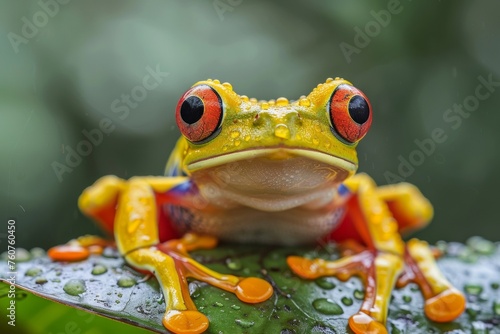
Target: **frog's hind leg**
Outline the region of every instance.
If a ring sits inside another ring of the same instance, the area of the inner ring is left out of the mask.
[[[432,320],[438,322],[448,322],[453,320],[461,314],[465,307],[465,298],[461,292],[454,288],[451,284],[442,274],[434,260],[434,254],[427,243],[413,238],[407,243],[405,253],[405,271],[398,281],[397,286],[401,287],[410,282],[416,282],[420,287],[425,299],[425,314]],[[433,214],[432,206],[416,187],[407,183],[397,184],[378,187],[376,191],[378,195],[387,205],[397,222],[399,231],[403,233],[421,228],[428,224]]]
[[[189,234],[178,240],[171,240],[160,244],[157,223],[157,213],[158,197],[154,190],[169,188],[164,184],[168,179],[148,178],[134,178],[129,181],[120,196],[117,215],[115,223],[115,233],[117,246],[128,262],[135,267],[153,272],[157,278],[159,282],[165,297],[166,307],[163,323],[166,328],[175,333],[200,333],[206,330],[209,324],[207,317],[198,311],[190,297],[187,279],[191,277],[232,292],[241,300],[252,303],[261,302],[269,298],[272,294],[272,288],[268,282],[258,278],[241,278],[230,275],[222,275],[211,270],[194,261],[189,255],[189,251],[201,248],[211,248],[216,246],[216,239],[211,237],[201,237]]]

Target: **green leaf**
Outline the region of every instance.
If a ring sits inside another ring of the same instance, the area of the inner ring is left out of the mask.
[[[334,244],[321,247],[272,247],[223,244],[215,249],[192,252],[193,257],[214,270],[239,276],[259,276],[271,282],[275,290],[274,296],[268,301],[255,305],[245,304],[229,293],[196,281],[190,283],[191,295],[199,310],[208,316],[211,321],[208,333],[352,333],[347,327],[347,319],[359,309],[362,301],[364,288],[360,280],[355,278],[342,282],[332,277],[309,281],[298,278],[288,268],[285,261],[290,254],[329,259],[339,258]],[[18,309],[40,302],[32,294],[157,332],[166,333],[161,321],[166,306],[155,277],[143,281],[144,276],[126,265],[115,250],[108,248],[103,256],[93,256],[85,261],[74,263],[61,263],[53,262],[45,256],[35,256],[17,264],[15,279]],[[445,324],[432,323],[423,315],[423,299],[416,285],[411,284],[404,288],[393,292],[387,325],[391,333],[500,333],[500,245],[476,238],[466,245],[455,243],[437,245],[447,254],[437,262],[447,278],[459,289],[466,293],[468,301],[467,311],[456,321]],[[4,310],[9,301],[10,275],[6,263],[1,263],[0,268],[1,276],[0,305]],[[36,318],[41,309],[31,308],[32,317]],[[121,326],[115,322],[111,326]]]

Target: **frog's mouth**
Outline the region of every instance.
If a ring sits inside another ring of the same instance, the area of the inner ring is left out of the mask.
[[[335,195],[336,186],[356,171],[356,164],[341,158],[320,152],[301,148],[279,147],[270,147],[225,154],[195,162],[188,165],[188,170],[203,196],[210,201],[224,203],[224,205],[242,205],[262,211],[280,211],[298,207],[312,206],[317,207],[331,202]]]
[[[319,151],[301,148],[285,147],[280,147],[254,148],[220,155],[209,158],[196,161],[187,166],[188,171],[192,173],[197,171],[245,160],[249,163],[262,159],[274,160],[279,161],[301,157],[327,165],[331,166],[338,170],[341,170],[349,176],[355,173],[357,169],[357,164],[342,158],[324,153]]]

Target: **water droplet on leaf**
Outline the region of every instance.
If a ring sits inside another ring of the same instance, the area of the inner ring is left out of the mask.
[[[63,290],[68,294],[73,296],[77,296],[85,292],[86,290],[85,283],[83,280],[79,279],[71,279],[64,285]]]
[[[132,278],[128,277],[121,277],[120,279],[119,277],[117,284],[121,287],[126,288],[134,286],[136,284],[136,280]]]
[[[344,313],[342,308],[336,303],[328,299],[324,298],[320,298],[313,301],[312,305],[317,311],[323,314],[332,315],[339,315]]]
[[[107,267],[103,265],[99,264],[98,264],[92,269],[91,273],[94,275],[99,275],[103,274],[107,272]]]

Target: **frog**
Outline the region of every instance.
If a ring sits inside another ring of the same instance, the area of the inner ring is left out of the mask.
[[[435,322],[449,322],[460,316],[466,305],[465,296],[446,279],[436,264],[436,254],[426,241],[414,239],[404,242],[403,235],[426,226],[433,217],[433,206],[415,185],[404,182],[379,186],[366,174],[358,172],[357,145],[366,135],[372,123],[373,115],[371,103],[362,91],[345,79],[336,77],[319,84],[307,95],[291,101],[283,97],[271,100],[260,100],[237,94],[229,83],[211,79],[197,82],[182,95],[176,106],[175,117],[181,135],[167,162],[164,176],[136,176],[126,180],[111,175],[102,177],[80,195],[78,205],[82,212],[95,220],[107,231],[113,234],[117,250],[132,267],[155,274],[167,305],[162,321],[165,328],[174,333],[201,333],[209,329],[209,319],[197,309],[189,294],[188,279],[198,280],[232,293],[244,303],[262,303],[274,294],[271,283],[260,277],[242,277],[216,272],[202,265],[190,256],[191,251],[215,247],[219,241],[290,246],[316,243],[320,241],[335,241],[342,252],[341,258],[329,260],[291,255],[285,259],[291,271],[305,281],[332,276],[344,281],[353,276],[360,277],[365,287],[364,299],[358,312],[349,317],[348,325],[354,333],[387,333],[386,322],[392,290],[412,282],[418,284],[424,296],[424,313]],[[49,250],[49,256],[57,261],[81,260],[102,249],[108,243],[99,237],[86,236]]]

